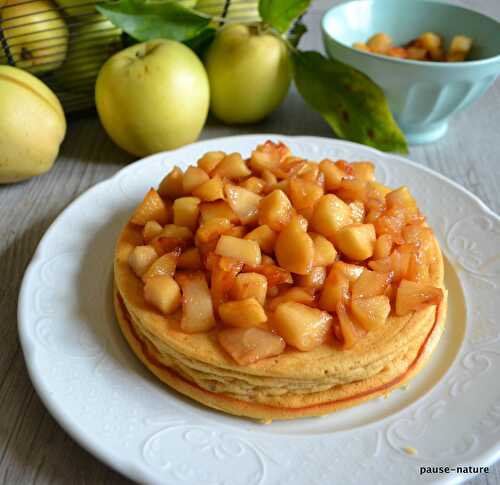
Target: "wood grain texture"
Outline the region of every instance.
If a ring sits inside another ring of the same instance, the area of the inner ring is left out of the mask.
[[[105,484],[130,482],[99,462],[72,440],[49,415],[34,391],[27,374],[19,344],[16,325],[17,296],[24,271],[41,237],[57,215],[77,196],[96,183],[112,175],[132,159],[113,145],[94,117],[72,121],[55,167],[47,174],[20,184],[0,187],[0,340],[2,344],[0,355],[0,484]],[[443,174],[461,184],[479,197],[494,211],[500,212],[500,89],[500,81],[475,104],[461,113],[453,120],[446,138],[432,145],[411,148],[410,158]],[[238,134],[270,132],[279,134],[332,136],[330,129],[318,115],[311,111],[292,88],[285,103],[264,123],[243,128],[225,127],[210,119],[201,139]],[[305,18],[310,30],[301,43],[304,48],[321,49],[319,22],[323,10],[333,4],[329,0],[319,0]],[[500,18],[500,2],[493,0],[455,1]],[[500,485],[500,465],[496,464],[489,474],[473,478],[469,483],[475,485]]]

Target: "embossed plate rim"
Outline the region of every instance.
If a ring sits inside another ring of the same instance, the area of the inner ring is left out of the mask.
[[[349,142],[326,138],[305,136],[285,136],[277,134],[235,136],[201,141],[173,151],[156,154],[133,163],[122,169],[109,179],[99,182],[77,198],[56,218],[41,240],[30,264],[26,270],[19,296],[18,313],[20,340],[30,376],[38,394],[50,412],[69,434],[85,448],[118,471],[138,481],[158,482],[158,475],[139,460],[131,461],[120,458],[117,453],[101,444],[99,440],[85,434],[75,425],[74,418],[57,404],[57,400],[47,393],[43,383],[44,377],[38,374],[35,359],[35,344],[29,333],[29,317],[26,306],[28,299],[28,282],[37,263],[43,259],[46,244],[49,240],[66,213],[70,211],[85,199],[91,198],[100,191],[103,186],[116,184],[124,176],[142,166],[146,167],[149,162],[185,152],[201,152],[206,145],[215,144],[223,148],[225,144],[246,143],[251,142],[255,144],[269,138],[301,144],[326,145],[331,149],[344,148],[354,153],[359,150],[365,153],[372,153],[374,157],[383,161],[394,161],[426,173],[467,196],[468,200],[473,200],[480,214],[485,214],[500,222],[500,217],[492,211],[476,196],[465,189],[455,182],[428,168],[397,155],[384,153],[372,148]],[[478,464],[492,461],[500,456],[500,446],[483,451],[475,460]],[[451,483],[461,479],[459,475],[444,477],[440,482]]]

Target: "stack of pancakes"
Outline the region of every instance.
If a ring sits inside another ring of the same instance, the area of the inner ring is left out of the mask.
[[[403,317],[391,315],[385,325],[370,332],[351,349],[342,349],[328,341],[307,353],[288,348],[283,354],[245,366],[238,365],[223,350],[217,341],[217,327],[209,332],[194,334],[183,333],[180,328],[181,309],[172,315],[164,316],[145,301],[142,282],[134,273],[128,263],[129,253],[137,246],[143,244],[141,228],[128,223],[117,242],[114,266],[114,299],[116,312],[121,329],[130,346],[143,363],[160,379],[174,389],[205,405],[234,415],[245,416],[265,421],[323,415],[390,392],[393,388],[401,386],[419,371],[426,362],[436,345],[444,328],[447,302],[446,294],[439,306],[431,306]],[[435,259],[430,268],[430,283],[443,289],[443,261],[438,243],[434,240]]]

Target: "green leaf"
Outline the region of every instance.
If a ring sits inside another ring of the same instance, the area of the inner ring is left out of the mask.
[[[383,91],[364,74],[349,66],[334,60],[328,60],[318,52],[310,51],[304,52],[296,51],[291,54],[295,83],[300,93],[309,105],[320,113],[339,137],[374,147],[386,151],[395,151],[407,153],[407,144],[404,136],[393,118]]]
[[[187,46],[191,48],[199,57],[203,57],[204,53],[207,48],[211,43],[215,37],[217,30],[211,27],[208,27],[203,30],[196,36],[184,42]]]
[[[259,13],[263,21],[280,32],[284,33],[289,29],[293,21],[300,17],[308,8],[312,0],[259,0]]]
[[[165,38],[180,41],[185,41],[193,38],[206,28],[210,22],[210,18],[198,14],[173,0],[160,2],[147,2],[143,0],[120,0],[96,5],[97,10],[106,17],[115,25],[119,27],[132,37],[142,42],[158,38]]]
[[[300,21],[299,21],[294,24],[294,25],[290,31],[287,36],[287,38],[289,42],[293,47],[297,47],[302,37],[307,31],[308,30],[306,25]]]

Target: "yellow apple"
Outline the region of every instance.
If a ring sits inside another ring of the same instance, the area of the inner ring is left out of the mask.
[[[221,29],[208,49],[205,59],[205,64],[210,82],[211,98],[211,109],[214,115],[225,123],[252,123],[263,119],[279,106],[288,92],[291,76],[287,48],[281,40],[270,34],[259,34],[254,26],[234,24]]]
[[[65,62],[54,74],[54,80],[61,89],[71,91],[93,91],[95,80],[102,65],[109,57],[122,47],[122,42],[121,38],[122,30],[116,27],[101,14],[95,14],[86,17],[84,22],[73,29]]]
[[[143,156],[165,150],[173,149],[196,140],[205,122],[209,105],[209,84],[203,65],[197,56],[186,46],[178,42],[162,39],[152,41],[131,46],[112,56],[102,67],[97,78],[95,94],[98,113],[105,130],[117,145],[134,155]]]
[[[33,72],[40,73],[56,70],[65,60],[68,43],[68,30],[64,20],[54,3],[50,0],[36,0],[32,1],[18,0],[6,0],[0,14],[4,39],[16,66]],[[6,63],[7,57],[2,53],[0,57],[0,64]]]
[[[218,24],[217,20],[224,18],[225,20],[232,21],[258,21],[260,18],[258,11],[258,1],[240,0],[198,0],[196,3],[195,10],[209,15],[215,17],[214,21]]]
[[[7,183],[16,182],[42,173],[50,169],[57,155],[66,130],[66,123],[64,113],[60,103],[56,96],[42,81],[25,71],[11,66],[0,66],[0,183]]]

